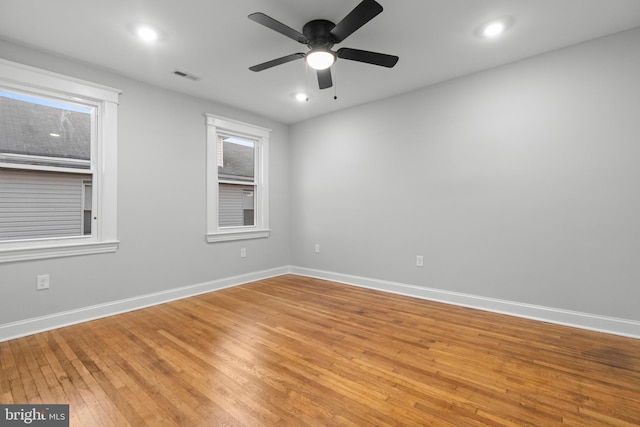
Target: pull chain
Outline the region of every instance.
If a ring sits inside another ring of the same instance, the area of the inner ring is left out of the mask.
[[[339,99],[337,97],[337,67],[335,63],[333,67],[334,81],[334,86],[333,84],[334,90],[334,95],[333,99],[335,100]]]
[[[306,88],[305,90],[306,102],[309,102],[309,92],[308,71],[309,67],[305,60],[305,80]]]

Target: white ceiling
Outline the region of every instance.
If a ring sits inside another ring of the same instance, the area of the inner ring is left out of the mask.
[[[306,75],[305,62],[300,60],[257,73],[247,70],[250,66],[292,53],[307,51],[305,46],[247,19],[249,13],[262,12],[299,31],[311,19],[327,19],[337,23],[358,4],[358,0],[59,0],[0,0],[0,38],[51,53],[104,67],[127,76],[181,92],[221,102],[289,124],[322,114],[391,96],[570,45],[640,26],[640,0],[378,0],[384,8],[383,12],[333,49],[348,47],[397,55],[401,58],[395,68],[391,69],[340,59],[335,66],[334,81],[338,99],[334,100],[334,88],[318,91],[315,74]],[[474,35],[477,28],[488,20],[505,16],[512,18],[511,30],[498,40],[484,40]],[[132,36],[131,25],[147,22],[161,30],[164,37],[153,46],[146,45]],[[310,102],[299,103],[293,98],[296,93],[309,88]],[[173,75],[176,69],[198,76],[200,81],[192,81]]]

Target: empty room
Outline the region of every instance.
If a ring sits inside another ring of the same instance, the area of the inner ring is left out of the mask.
[[[1,0],[0,5],[0,426],[640,426],[640,3],[636,0],[243,0],[152,0]]]

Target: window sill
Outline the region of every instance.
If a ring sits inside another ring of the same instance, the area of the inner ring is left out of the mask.
[[[206,236],[207,243],[211,243],[229,241],[252,239],[264,238],[268,238],[270,234],[270,229],[262,229],[260,230],[243,230],[223,231],[215,233],[211,233]]]
[[[119,241],[105,241],[103,242],[89,242],[59,245],[42,246],[38,246],[10,249],[4,249],[0,250],[0,263],[4,263],[66,257],[105,253],[112,253],[118,251]]]

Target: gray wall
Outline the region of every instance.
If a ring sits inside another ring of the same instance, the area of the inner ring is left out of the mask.
[[[635,30],[554,52],[394,98],[310,120],[291,127],[292,220],[292,265],[303,267],[601,315],[640,320],[640,48],[640,30]],[[415,267],[416,254],[425,256],[425,267]],[[314,243],[321,244],[321,253],[314,253]]]
[[[41,54],[0,41],[1,56],[5,59],[61,73],[121,89],[119,113],[118,233],[121,244],[117,253],[8,264],[0,264],[0,325],[20,320],[147,294],[287,265],[289,261],[289,140],[287,126],[223,105],[178,94],[84,65]],[[205,244],[206,219],[205,212],[205,164],[206,130],[204,113],[211,113],[249,122],[272,129],[270,144],[270,215],[272,234],[270,238],[251,241]],[[51,274],[50,290],[36,292],[36,274]],[[240,259],[240,247],[247,247],[247,258]]]
[[[119,120],[119,227],[120,249],[117,253],[0,265],[0,325],[16,321],[263,270],[291,265],[621,318],[640,320],[640,194],[639,190],[640,128],[640,30],[634,30],[382,101],[314,119],[289,127],[231,107],[178,94],[110,73],[0,41],[1,57],[122,89]],[[209,112],[273,128],[270,150],[271,238],[251,241],[205,244],[205,127],[203,114]],[[51,290],[35,292],[36,274],[51,274]],[[425,267],[415,267],[415,255],[425,256]],[[248,248],[248,258],[239,258],[240,247]],[[315,242],[322,246],[319,255],[313,252]]]

